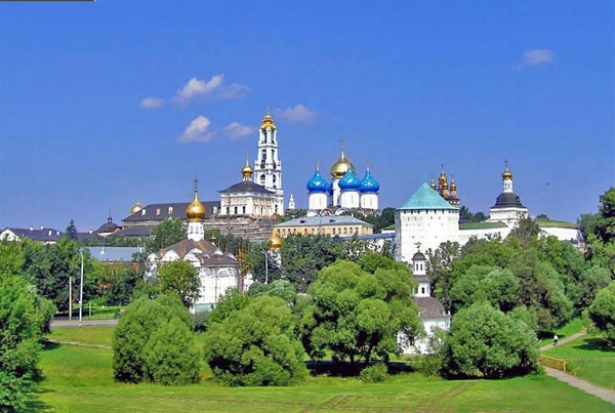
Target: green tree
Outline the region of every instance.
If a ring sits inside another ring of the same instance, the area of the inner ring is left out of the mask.
[[[520,296],[519,292],[520,288],[519,281],[511,271],[507,269],[502,270],[496,267],[480,266],[474,265],[452,286],[450,293],[451,307],[453,312],[469,306],[478,301],[489,301],[494,307],[506,312],[510,311],[515,307],[520,304]]]
[[[534,331],[518,318],[506,315],[485,302],[480,302],[460,311],[452,318],[450,331],[444,343],[443,356],[443,373],[450,377],[483,377],[493,379],[526,374],[536,370],[538,358],[538,343]]]
[[[359,265],[346,261],[339,261],[322,270],[317,280],[309,287],[313,305],[307,310],[303,320],[303,341],[306,349],[312,358],[323,358],[329,350],[337,361],[348,359],[352,362],[361,360],[368,363],[375,357],[388,362],[389,355],[398,351],[397,344],[398,333],[411,342],[423,329],[418,317],[418,308],[412,299],[412,294],[416,284],[407,268],[400,264],[391,269],[378,268],[373,274],[363,271]]]
[[[234,386],[286,386],[305,378],[307,370],[302,360],[304,352],[300,342],[294,338],[291,312],[281,298],[268,296],[259,296],[248,301],[246,306],[231,312],[219,322],[211,322],[204,338],[205,358],[216,378]]]
[[[147,249],[151,252],[155,252],[181,241],[186,238],[186,232],[179,220],[172,218],[168,218],[153,229],[147,242]]]
[[[612,347],[615,347],[615,280],[606,287],[600,290],[588,310],[589,317],[596,327],[605,334],[607,340]]]
[[[251,285],[248,291],[248,295],[251,297],[266,296],[271,296],[278,297],[284,300],[288,307],[292,308],[295,304],[297,299],[297,293],[293,285],[289,281],[283,280],[277,280],[269,284],[264,284],[256,282]]]
[[[76,227],[73,219],[71,219],[65,231],[65,232],[64,236],[71,240],[77,241],[77,229]]]
[[[609,271],[605,268],[597,266],[594,266],[584,271],[581,277],[581,282],[579,286],[580,293],[579,298],[579,308],[586,308],[590,306],[594,300],[598,292],[602,289],[608,286],[611,281],[611,277]]]
[[[527,247],[537,240],[537,238],[541,231],[537,223],[530,217],[525,217],[519,221],[518,226],[513,229],[509,235],[509,237],[516,237],[520,241],[523,246]]]
[[[163,263],[158,270],[156,276],[158,280],[160,293],[174,292],[177,293],[186,307],[190,307],[198,298],[200,294],[200,281],[195,268],[191,263],[181,260]]]
[[[47,333],[49,320],[55,309],[51,303],[38,295],[35,288],[27,282],[23,275],[22,265],[25,261],[19,244],[2,242],[0,246],[0,324],[1,328],[0,341],[0,411],[16,412],[29,411],[28,404],[34,397],[32,392],[36,381],[41,377],[38,367],[39,353],[41,348],[40,343],[43,334]]]
[[[113,344],[113,365],[114,377],[117,381],[124,382],[138,383],[144,381],[150,381],[155,382],[164,376],[164,384],[183,384],[188,377],[193,377],[193,367],[199,358],[197,353],[189,350],[195,346],[192,335],[187,335],[185,331],[191,332],[193,325],[192,318],[177,295],[173,294],[166,295],[162,294],[154,300],[144,296],[133,301],[126,309],[114,331]],[[182,350],[186,356],[178,359],[173,356]],[[169,336],[164,334],[173,330],[176,334]],[[176,372],[181,369],[185,370],[185,376]],[[177,322],[172,320],[180,320],[183,328],[179,327]]]
[[[165,385],[182,385],[195,383],[199,381],[201,355],[195,344],[193,334],[184,321],[174,315],[168,322],[163,322],[151,335],[143,351],[143,357],[145,364],[145,373],[151,381]]]

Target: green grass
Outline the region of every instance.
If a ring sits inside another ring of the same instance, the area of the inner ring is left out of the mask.
[[[560,340],[570,336],[579,332],[585,328],[583,321],[581,317],[576,317],[569,321],[568,323],[552,332],[541,332],[539,337],[545,337],[539,340],[539,346],[542,347],[552,343],[554,335],[557,334]]]
[[[575,229],[579,227],[576,224],[558,220],[553,220],[541,218],[536,218],[535,221],[539,226],[544,227],[553,227],[570,228]]]
[[[112,336],[115,326],[84,326],[80,327],[60,328],[54,328],[51,334],[47,338],[50,340],[61,342],[76,342],[88,345],[99,345],[111,347],[112,342]]]
[[[175,412],[349,412],[408,412],[412,411],[431,412],[505,412],[561,412],[581,411],[585,413],[610,411],[609,404],[549,377],[540,375],[496,381],[480,380],[451,381],[428,377],[416,373],[393,376],[384,383],[368,385],[355,378],[329,377],[310,377],[303,383],[294,387],[231,388],[214,383],[208,369],[203,369],[202,383],[198,385],[170,387],[149,384],[129,385],[113,382],[111,365],[112,351],[108,349],[55,344],[49,345],[42,355],[41,364],[45,377],[41,387],[40,400],[55,412]],[[96,327],[92,328],[69,328],[53,331],[54,338],[62,337],[66,341],[98,344],[110,342],[111,328]]]
[[[615,391],[615,350],[607,348],[604,338],[596,336],[586,335],[576,340],[558,346],[544,353],[546,355],[557,358],[563,359],[569,362],[567,369],[573,372],[579,377],[598,385]]]

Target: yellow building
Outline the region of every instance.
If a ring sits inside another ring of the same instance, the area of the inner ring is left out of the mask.
[[[355,235],[369,235],[373,234],[373,226],[368,223],[351,216],[313,216],[311,217],[302,217],[278,224],[274,228],[276,233],[282,238],[292,235],[300,234],[305,235],[314,235],[321,234],[331,236],[349,237]]]

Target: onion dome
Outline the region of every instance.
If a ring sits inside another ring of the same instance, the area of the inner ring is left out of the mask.
[[[269,113],[269,109],[268,108],[265,116],[261,123],[260,129],[264,129],[266,130],[268,129],[273,130],[277,129],[272,118]]]
[[[502,178],[505,179],[512,179],[513,177],[513,175],[511,171],[509,169],[507,164],[504,171],[502,174]]]
[[[319,169],[317,169],[314,174],[312,178],[307,182],[306,187],[309,193],[323,193],[327,192],[329,185],[325,179],[321,176]]]
[[[455,191],[457,190],[457,186],[454,180],[454,177],[451,181],[450,187],[451,191]]]
[[[134,214],[142,210],[143,209],[139,201],[137,200],[136,204],[132,206],[129,212],[130,215]]]
[[[380,188],[379,184],[372,176],[368,166],[365,176],[361,182],[360,189],[362,193],[376,193],[378,192]]]
[[[361,186],[361,181],[356,176],[353,171],[349,169],[339,181],[339,186],[342,191],[347,190],[360,190]]]
[[[269,245],[269,249],[275,251],[280,249],[282,245],[282,241],[278,235],[276,233],[275,228],[272,232],[271,236],[265,241]]]
[[[194,186],[194,197],[192,202],[188,206],[186,210],[186,216],[189,221],[201,221],[205,219],[206,213],[205,208],[198,198],[198,180],[196,177],[194,181],[195,188]]]
[[[431,180],[430,187],[434,190],[436,190],[436,184],[434,178],[433,180],[433,176]]]
[[[443,188],[448,187],[447,178],[445,173],[444,168],[443,168],[440,175],[438,180],[439,182],[439,186]]]
[[[350,161],[346,159],[344,152],[343,145],[343,139],[341,142],[342,147],[341,149],[340,158],[335,162],[331,168],[330,172],[332,179],[340,179],[345,175],[348,170],[355,172],[356,171],[354,165]]]
[[[246,162],[241,171],[243,178],[244,181],[249,181],[253,178],[252,177],[254,171],[250,165],[249,163],[248,156],[246,156]]]

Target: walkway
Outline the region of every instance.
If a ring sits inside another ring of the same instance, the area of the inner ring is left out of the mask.
[[[81,325],[78,320],[72,319],[74,320],[51,320],[51,328],[69,327],[90,326],[114,326],[118,324],[119,319],[97,320],[82,320]]]
[[[595,385],[577,377],[562,371],[544,366],[546,374],[570,385],[610,403],[615,404],[615,392]],[[580,332],[560,340],[559,341],[558,345],[561,345],[577,339],[588,333],[584,330]],[[542,352],[549,350],[555,347],[553,344],[549,344],[540,348],[541,353]]]

